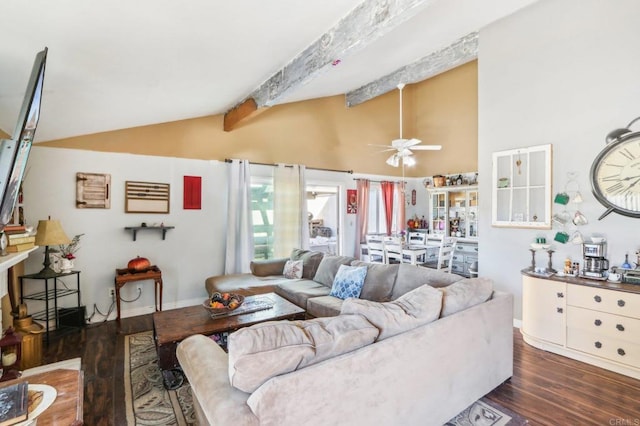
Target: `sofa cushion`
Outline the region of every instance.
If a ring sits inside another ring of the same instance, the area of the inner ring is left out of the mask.
[[[471,278],[461,280],[448,286],[439,289],[443,294],[443,305],[441,315],[442,317],[450,315],[486,301],[490,298],[493,292],[493,280],[486,278]]]
[[[299,249],[293,249],[290,258],[292,260],[303,260],[303,273],[302,278],[313,279],[316,273],[319,264],[324,254],[321,252],[316,252],[307,250]]]
[[[394,287],[392,293],[392,299],[396,299],[400,296],[422,285],[427,284],[433,287],[443,287],[465,278],[457,275],[425,267],[407,264],[400,264]]]
[[[298,260],[294,261],[289,259],[286,263],[283,272],[284,278],[293,279],[298,279],[302,278],[303,266],[303,260]]]
[[[330,289],[323,285],[314,281],[305,279],[297,280],[289,280],[283,279],[275,288],[275,293],[301,307],[306,308],[308,299],[314,297],[329,295]]]
[[[362,290],[367,271],[367,266],[354,266],[340,265],[337,273],[334,279],[333,285],[331,289],[330,295],[341,299],[354,298],[358,298]]]
[[[353,266],[367,266],[367,273],[360,297],[362,299],[380,302],[390,301],[393,288],[399,268],[398,264],[391,265],[381,264],[373,264],[356,260],[350,264]]]
[[[229,366],[229,377],[231,385],[245,392],[252,392],[272,377],[290,372],[357,349],[372,343],[378,335],[378,330],[361,315],[345,315],[328,318],[319,318],[303,321],[276,321],[261,323],[241,329],[230,335],[228,340]]]
[[[313,297],[308,299],[306,307],[307,314],[313,317],[328,317],[340,315],[342,305],[344,300],[333,296],[326,295],[328,296]]]
[[[250,261],[250,267],[251,273],[255,276],[259,277],[263,277],[277,275],[282,275],[285,264],[288,259],[286,258],[282,258],[280,259],[256,260]]]
[[[234,274],[222,275],[210,277],[205,280],[205,286],[209,296],[215,292],[238,292],[244,294],[261,294],[275,291],[276,286],[280,283],[289,281],[281,275],[274,276],[258,277],[248,273],[243,274]]]
[[[361,314],[381,331],[377,340],[382,340],[431,322],[439,318],[442,306],[443,292],[428,285],[423,285],[391,302],[380,303],[359,299],[346,299],[342,305],[341,314]]]
[[[338,270],[341,265],[348,265],[355,259],[351,257],[331,255],[324,255],[320,262],[316,273],[313,280],[331,288]]]

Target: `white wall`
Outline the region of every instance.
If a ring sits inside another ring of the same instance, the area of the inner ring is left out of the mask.
[[[50,217],[59,220],[68,236],[84,233],[75,262],[75,269],[80,270],[82,304],[86,305],[88,314],[92,314],[94,303],[103,314],[111,306],[108,290],[114,287],[115,268],[124,268],[129,260],[139,255],[147,258],[162,270],[164,286],[163,307],[167,309],[198,304],[206,297],[204,281],[207,277],[223,273],[227,215],[227,165],[223,162],[96,152],[34,146],[29,159],[24,187],[25,218],[28,224],[37,225],[38,220]],[[124,190],[126,180],[170,183],[170,214],[133,214],[124,212]],[[75,177],[77,172],[111,173],[112,184],[110,209],[76,209],[75,204]],[[307,181],[340,187],[340,205],[345,206],[346,189],[357,187],[351,174],[308,170]],[[202,176],[202,210],[183,210],[183,179],[185,175]],[[127,317],[154,312],[153,282],[141,282],[143,291],[140,299],[131,303],[122,303],[122,316]],[[343,215],[339,224],[345,235],[343,251],[347,256],[354,252],[355,215]],[[135,243],[130,231],[124,231],[126,226],[139,226],[142,222],[163,224],[176,227],[168,231],[164,242],[159,231],[139,231]],[[39,248],[26,262],[26,273],[38,272],[42,267],[44,248]],[[131,283],[122,288],[122,298],[129,300],[137,296],[136,283]],[[253,176],[270,176],[274,168],[263,166],[252,166]],[[60,306],[73,306],[76,300],[70,296],[60,300]],[[30,300],[30,312],[43,309]],[[98,315],[92,321],[100,321],[105,318]],[[38,286],[38,281],[29,281],[30,285]],[[115,318],[115,309],[109,319]]]
[[[591,193],[589,170],[594,158],[605,146],[604,137],[612,129],[625,126],[640,113],[640,57],[638,53],[640,3],[636,0],[542,0],[481,31],[479,39],[479,172],[481,177],[491,177],[491,154],[495,151],[549,143],[553,144],[553,193],[563,190],[569,172],[577,172],[584,201],[581,210],[589,219],[589,224],[580,228],[584,235],[599,233],[607,237],[611,265],[620,265],[628,251],[631,260],[635,260],[634,252],[640,247],[639,220],[612,214],[601,221],[596,220],[604,210]],[[510,291],[516,296],[515,319],[521,319],[521,279],[520,270],[530,265],[529,245],[540,232],[531,230],[491,228],[491,179],[480,179],[480,275],[495,278],[496,287]],[[561,268],[564,260],[568,256],[582,264],[581,246],[556,244],[552,263],[556,269]],[[552,241],[556,229],[542,232]],[[537,260],[545,266],[548,258],[540,253]]]

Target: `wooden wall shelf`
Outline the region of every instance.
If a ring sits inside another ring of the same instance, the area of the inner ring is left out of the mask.
[[[137,226],[133,227],[126,227],[123,229],[130,231],[132,231],[133,237],[133,241],[136,241],[137,235],[137,231],[140,230],[157,230],[162,232],[162,239],[165,240],[165,238],[167,230],[173,229],[176,227],[174,226]]]

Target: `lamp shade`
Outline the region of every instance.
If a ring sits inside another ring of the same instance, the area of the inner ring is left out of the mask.
[[[71,239],[66,235],[59,221],[50,219],[48,220],[40,220],[38,223],[35,244],[39,246],[50,246],[71,243]]]

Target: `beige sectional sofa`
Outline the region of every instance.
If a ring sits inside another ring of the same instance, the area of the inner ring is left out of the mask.
[[[243,276],[213,277],[207,280],[207,291],[241,289],[251,292],[273,291],[306,308],[312,318],[304,321],[277,321],[242,329],[229,336],[229,353],[224,352],[212,339],[200,335],[188,337],[178,346],[177,357],[192,388],[194,404],[200,424],[237,425],[441,425],[510,377],[513,369],[513,295],[492,290],[492,281],[483,278],[471,279],[411,265],[373,265],[338,256],[323,256],[306,279],[288,279],[277,275],[278,267],[261,277],[275,262],[253,266],[254,273]],[[368,267],[360,298],[342,300],[329,295],[330,281],[342,263]],[[311,256],[299,250],[292,257]]]

